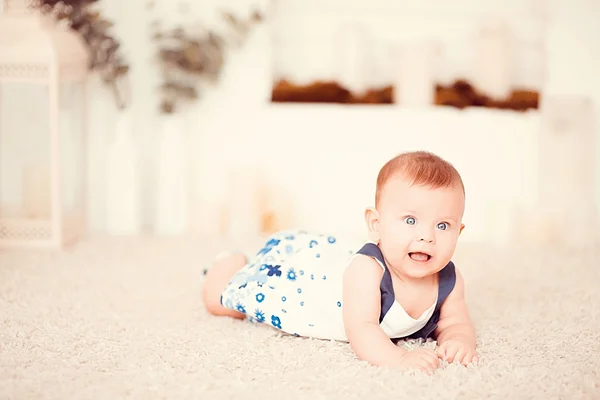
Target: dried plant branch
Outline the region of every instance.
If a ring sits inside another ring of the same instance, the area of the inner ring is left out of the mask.
[[[99,12],[92,10],[92,5],[98,0],[35,0],[33,5],[45,13],[52,14],[57,20],[65,23],[82,36],[87,45],[90,56],[90,69],[99,72],[103,80],[111,89],[115,97],[116,102],[119,109],[124,109],[127,104],[127,96],[120,90],[119,81],[125,78],[129,71],[129,67],[119,53],[120,43],[108,33],[113,24],[103,18]]]
[[[247,20],[238,20],[232,13],[224,13],[223,17],[227,25],[226,33],[222,34],[212,30],[206,30],[201,34],[195,35],[189,34],[181,27],[165,31],[161,31],[157,22],[153,23],[153,38],[158,44],[157,56],[162,70],[162,77],[160,110],[167,115],[176,111],[178,104],[196,100],[200,95],[200,85],[218,83],[225,61],[225,55],[227,47],[242,45],[252,25],[262,20],[260,13],[254,11]]]

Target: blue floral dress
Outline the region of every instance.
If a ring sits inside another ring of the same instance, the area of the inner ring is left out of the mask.
[[[419,318],[411,318],[396,299],[391,275],[380,248],[375,243],[365,243],[360,247],[330,235],[309,233],[305,231],[287,231],[278,233],[270,237],[263,248],[232,278],[222,293],[221,302],[223,306],[246,314],[250,321],[267,324],[284,332],[298,336],[347,341],[343,320],[343,306],[342,301],[344,272],[354,255],[365,255],[376,260],[384,272],[380,286],[381,300],[380,327],[392,341],[405,338],[435,338],[435,332],[440,316],[441,307],[454,288],[456,280],[455,266],[451,260],[439,273],[437,299]]]
[[[346,340],[342,314],[342,286],[344,270],[357,250],[353,245],[334,236],[296,230],[276,233],[269,238],[263,248],[237,273],[233,277],[222,293],[221,300],[222,305],[230,309],[245,313],[251,322],[265,323],[289,334],[325,339]]]

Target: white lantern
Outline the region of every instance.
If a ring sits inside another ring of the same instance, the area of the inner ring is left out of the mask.
[[[84,41],[70,27],[57,25],[53,16],[43,14],[33,7],[30,0],[0,0],[2,11],[0,15],[0,247],[41,247],[58,249],[75,240],[83,234],[85,227],[84,177],[85,85],[88,69],[89,56]]]

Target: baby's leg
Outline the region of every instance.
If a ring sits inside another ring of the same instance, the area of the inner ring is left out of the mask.
[[[205,277],[203,289],[203,298],[204,304],[208,312],[217,316],[228,316],[240,319],[246,318],[244,314],[221,306],[221,294],[231,279],[247,262],[246,257],[242,254],[233,254],[220,259],[213,264],[207,272]]]

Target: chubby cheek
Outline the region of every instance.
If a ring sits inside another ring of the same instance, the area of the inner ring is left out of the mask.
[[[390,243],[381,243],[380,246],[385,256],[386,261],[393,266],[397,266],[402,264],[407,256],[407,251],[404,247],[396,245],[396,246]]]
[[[384,253],[390,262],[396,262],[402,260],[407,255],[408,249],[412,239],[407,233],[407,229],[402,229],[397,226],[391,225],[386,226],[382,226],[380,232],[380,245]]]
[[[456,235],[440,235],[436,239],[436,252],[438,257],[446,259],[450,259],[452,256],[456,247],[457,239]]]
[[[397,241],[397,236],[394,231],[393,226],[392,226],[384,221],[381,221],[381,222],[378,228],[379,240],[381,244],[385,244],[384,243]]]

